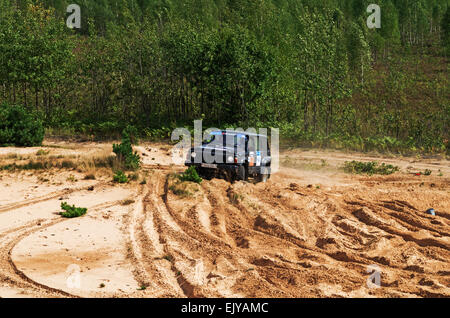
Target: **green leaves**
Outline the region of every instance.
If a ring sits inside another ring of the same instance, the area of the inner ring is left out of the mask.
[[[113,180],[114,182],[122,184],[127,183],[129,182],[129,178],[121,171],[119,170],[118,172],[117,170],[113,177]]]
[[[130,134],[128,129],[124,131],[122,137],[122,144],[113,144],[113,152],[116,154],[119,161],[124,167],[125,169],[130,170],[135,170],[139,169],[140,165],[140,156],[135,152],[133,152]]]
[[[352,161],[350,162],[345,162],[344,171],[350,173],[363,174],[374,175],[372,174],[388,175],[392,174],[400,170],[398,166],[394,166],[389,164],[374,162],[366,162]]]
[[[198,175],[196,168],[193,166],[191,166],[183,173],[178,176],[178,178],[182,181],[188,181],[201,184],[200,183],[202,182],[202,178]]]
[[[424,0],[379,0],[382,8],[382,29],[369,31],[366,26],[366,10],[369,0],[257,0],[224,1],[202,0],[82,0],[82,30],[69,30],[65,25],[66,0],[42,0],[43,5],[34,5],[35,1],[16,1],[0,0],[0,101],[8,101],[42,113],[46,127],[62,129],[71,134],[80,134],[89,139],[115,137],[129,124],[136,126],[142,135],[154,138],[167,138],[172,128],[191,124],[193,120],[203,118],[207,126],[263,126],[286,127],[285,134],[316,144],[334,144],[363,149],[377,147],[396,150],[399,144],[387,142],[385,137],[392,137],[402,145],[419,149],[445,149],[448,138],[448,72],[442,66],[441,47],[450,53],[449,18],[448,1]],[[1,132],[2,139],[11,139],[14,132],[9,127]],[[429,116],[419,115],[416,111],[419,104]],[[404,60],[408,62],[397,68],[395,64]]]
[[[86,214],[87,212],[87,208],[74,207],[76,206],[74,205],[70,205],[65,202],[61,203],[61,209],[65,211],[60,213],[60,214],[62,217],[69,218],[74,218],[82,216]]]
[[[32,146],[40,146],[44,137],[44,129],[41,120],[34,114],[26,110],[23,106],[11,105],[5,103],[0,105],[0,145]]]

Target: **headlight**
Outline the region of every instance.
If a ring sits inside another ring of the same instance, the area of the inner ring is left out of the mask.
[[[229,161],[227,162],[233,162],[234,158],[231,156],[229,156],[227,160]]]
[[[192,152],[191,157],[194,158],[196,157],[196,153],[194,152]]]

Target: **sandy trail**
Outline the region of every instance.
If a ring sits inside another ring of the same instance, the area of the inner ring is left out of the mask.
[[[448,161],[436,159],[378,158],[356,154],[291,150],[281,153],[282,168],[268,183],[238,182],[232,184],[222,179],[205,180],[200,184],[185,183],[187,195],[175,194],[173,190],[177,183],[173,175],[184,167],[171,165],[169,146],[161,144],[143,144],[138,149],[144,160],[143,172],[148,174],[145,185],[135,182],[122,186],[112,184],[110,176],[100,176],[95,180],[84,180],[79,172],[62,169],[45,177],[58,178],[58,182],[39,182],[38,174],[0,171],[0,297],[450,297],[450,165]],[[399,165],[403,171],[390,176],[358,176],[345,174],[338,168],[347,160],[374,160]],[[50,151],[69,151],[71,156],[83,153],[105,152],[108,145],[88,143],[80,146],[51,144]],[[57,215],[61,199],[88,208],[88,215],[78,219],[66,220]],[[75,288],[66,285],[72,264],[80,269],[80,286]],[[414,176],[411,171],[422,171],[426,168],[434,171],[431,176]],[[369,276],[380,273],[380,287],[368,282]],[[37,149],[28,152],[13,148],[10,152],[32,155]],[[63,182],[70,175],[75,175],[80,182]],[[428,208],[436,209],[436,217],[425,213]],[[20,189],[11,196],[11,186]],[[7,149],[1,153],[9,160]]]

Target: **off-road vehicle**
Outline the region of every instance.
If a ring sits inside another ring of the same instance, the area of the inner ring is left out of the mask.
[[[270,178],[271,170],[271,155],[267,136],[258,134],[236,131],[224,130],[226,131],[214,131],[210,133],[200,146],[193,147],[188,154],[185,166],[195,166],[199,174],[208,179],[216,176],[223,175],[228,179],[232,180],[248,180],[249,176],[255,177],[258,182],[265,182]]]

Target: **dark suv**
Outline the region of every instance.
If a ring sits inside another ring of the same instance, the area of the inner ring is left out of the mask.
[[[223,174],[227,178],[233,180],[248,180],[249,175],[254,177],[261,182],[265,182],[270,178],[271,170],[271,155],[267,136],[257,134],[235,131],[214,131],[203,141],[201,146],[193,147],[189,153],[185,165],[188,166],[195,166],[200,175],[209,178]]]

